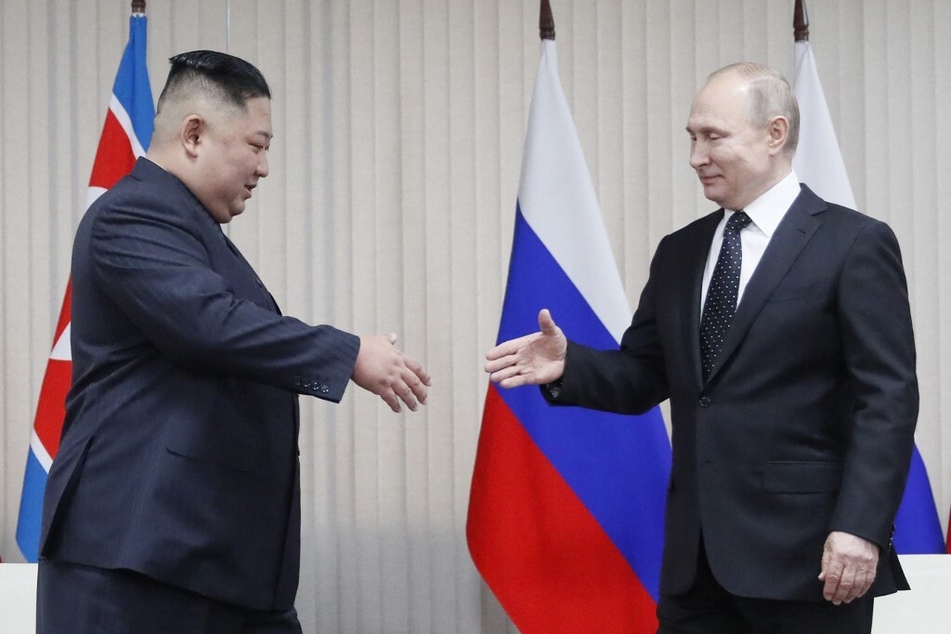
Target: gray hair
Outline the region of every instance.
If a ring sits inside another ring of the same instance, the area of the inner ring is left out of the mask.
[[[765,127],[773,117],[782,116],[787,119],[789,126],[784,151],[790,155],[794,154],[798,144],[800,125],[800,114],[796,97],[787,80],[776,69],[754,62],[739,62],[724,67],[710,74],[707,80],[732,72],[740,75],[747,79],[749,90],[749,118],[754,125]]]

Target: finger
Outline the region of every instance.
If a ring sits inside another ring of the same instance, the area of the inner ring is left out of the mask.
[[[428,396],[428,388],[422,383],[417,381],[410,386],[411,393],[415,399],[419,404],[423,405],[427,404]]]
[[[824,581],[823,594],[824,598],[835,603],[836,599],[836,595],[841,577],[842,567],[840,563],[836,561],[829,561],[819,578]]]
[[[386,337],[388,342],[392,345],[396,345],[398,338],[396,334],[397,333],[389,333]]]
[[[557,327],[548,309],[543,309],[539,312],[538,321],[540,329],[544,335],[555,335]]]
[[[865,568],[861,568],[856,577],[856,583],[853,592],[854,598],[861,598],[867,593],[875,579],[875,573]]]
[[[490,349],[486,355],[486,359],[491,361],[515,354],[521,349],[526,347],[531,341],[539,335],[539,333],[533,333],[505,341]]]
[[[853,567],[853,572],[849,582],[846,587],[847,591],[846,595],[843,600],[844,603],[849,603],[860,596],[864,591],[866,572],[860,568]]]
[[[853,593],[855,579],[854,570],[850,567],[846,567],[840,579],[832,600],[833,604],[837,605],[850,602],[854,598]]]
[[[427,385],[414,373],[405,377],[406,389],[406,397],[413,399],[421,404],[426,404],[426,402],[428,395]]]
[[[516,374],[512,376],[498,381],[497,384],[501,387],[507,389],[524,386],[525,385],[532,384],[530,378],[523,374]]]
[[[418,361],[411,357],[404,355],[406,364],[413,375],[411,379],[411,385],[417,381],[426,386],[430,386],[432,383],[431,377]]]
[[[419,405],[417,400],[412,390],[407,387],[404,391],[399,393],[399,397],[406,405],[410,410],[414,412],[418,410]]]
[[[517,339],[509,340],[499,344],[489,350],[486,354],[486,359],[492,361],[509,356],[519,349],[521,338]]]
[[[396,368],[397,373],[384,389],[406,404],[412,412],[417,410],[420,403],[425,404],[428,392],[424,380],[429,380],[428,376],[419,364],[409,357],[401,354],[402,364]]]
[[[507,380],[513,377],[520,377],[524,378],[518,366],[513,365],[511,366],[507,366],[490,373],[490,380],[494,383],[502,383],[504,387],[511,387],[510,383]]]
[[[838,587],[838,578],[827,576],[823,589],[823,597],[834,604],[838,605],[839,601],[837,597]]]
[[[402,408],[401,407],[399,398],[396,393],[391,390],[384,395],[381,395],[381,399],[387,404],[394,413],[400,413]]]
[[[504,369],[511,368],[517,368],[517,357],[514,355],[507,355],[507,356],[487,362],[484,367],[486,372],[490,374],[496,373]]]

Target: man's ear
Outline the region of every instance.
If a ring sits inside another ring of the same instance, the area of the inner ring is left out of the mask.
[[[767,131],[769,138],[768,142],[770,149],[773,153],[778,153],[782,151],[786,144],[789,130],[789,123],[785,116],[776,116],[768,123]]]
[[[187,155],[192,158],[196,157],[204,134],[205,123],[201,116],[197,114],[191,114],[183,122],[181,128],[181,143]]]

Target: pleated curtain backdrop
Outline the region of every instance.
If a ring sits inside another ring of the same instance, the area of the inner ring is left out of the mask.
[[[225,49],[260,66],[274,90],[271,173],[229,232],[288,314],[362,333],[398,332],[401,346],[423,361],[434,377],[430,404],[417,414],[394,415],[375,398],[352,387],[339,406],[302,398],[303,569],[298,605],[307,632],[358,633],[514,632],[472,565],[463,538],[468,491],[487,380],[482,355],[495,341],[507,268],[526,116],[539,57],[538,0],[153,0],[148,3],[149,72],[156,98],[164,81],[170,54],[196,48]],[[69,254],[115,72],[128,32],[129,1],[123,0],[3,0],[0,6],[0,413],[2,491],[0,553],[7,562],[19,558],[14,538],[23,471],[39,389],[69,271]],[[749,58],[775,66],[792,80],[793,0],[553,0],[561,74],[628,295],[636,303],[654,247],[664,234],[711,210],[688,164],[686,118],[694,91],[712,69]],[[941,422],[951,415],[951,387],[944,388],[944,368],[951,368],[951,254],[951,181],[951,131],[940,105],[951,102],[951,4],[943,0],[809,2],[812,46],[859,207],[893,226],[903,248],[918,341],[922,404],[917,443],[928,467],[943,523],[951,500],[951,436]]]

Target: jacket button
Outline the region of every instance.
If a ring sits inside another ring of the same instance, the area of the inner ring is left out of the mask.
[[[699,399],[699,405],[704,408],[708,407],[710,405],[711,401],[709,397],[705,396],[704,396]]]

